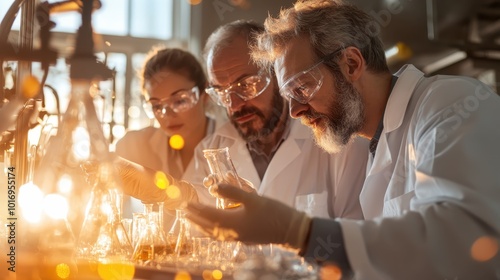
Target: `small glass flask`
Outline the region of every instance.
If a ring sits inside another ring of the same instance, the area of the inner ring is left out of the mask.
[[[191,254],[192,250],[191,233],[190,223],[185,216],[185,212],[181,209],[176,209],[176,219],[173,224],[169,232],[168,237],[170,246],[172,246],[175,255],[178,259],[181,256]]]
[[[144,214],[147,220],[145,228],[141,230],[139,238],[135,246],[133,254],[133,260],[137,262],[143,261],[144,262],[156,260],[157,261],[161,261],[167,254],[167,242],[163,231],[159,225],[159,220],[158,213],[152,211],[153,207],[153,204],[145,204],[145,212]]]
[[[113,166],[109,165],[101,164],[98,169],[98,173],[93,175],[96,180],[93,187],[90,200],[87,206],[85,218],[80,234],[77,247],[78,258],[97,259],[109,258],[126,260],[130,258],[132,251],[132,247],[125,230],[121,222],[121,200],[122,196],[117,190],[112,188],[107,184],[108,172],[112,171]]]
[[[209,190],[214,186],[216,187],[219,184],[224,183],[233,185],[237,187],[242,188],[242,186],[230,156],[228,147],[223,148],[215,149],[204,149],[203,154],[207,161],[212,175],[215,180]],[[235,208],[241,206],[241,203],[220,197],[217,197],[216,204],[217,209],[224,209]]]

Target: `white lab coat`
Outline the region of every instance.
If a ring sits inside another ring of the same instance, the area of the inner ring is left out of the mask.
[[[500,98],[482,83],[471,78],[446,76],[423,77],[423,73],[408,64],[396,74],[399,78],[389,98],[384,117],[384,128],[360,197],[366,222],[340,220],[348,257],[358,279],[406,279],[430,280],[459,279],[500,279],[500,251],[491,261],[473,261],[473,252],[478,244],[473,243],[482,237],[490,237],[499,242],[500,225]],[[488,245],[489,249],[495,250],[493,245]]]
[[[203,155],[202,149],[229,147],[229,152],[237,172],[239,176],[251,181],[259,194],[268,197],[276,199],[290,206],[306,212],[311,216],[322,217],[347,217],[360,220],[362,216],[359,204],[359,195],[365,174],[368,148],[368,142],[364,139],[356,139],[343,153],[336,155],[330,155],[317,146],[314,142],[312,134],[309,128],[303,125],[297,120],[292,119],[289,124],[290,128],[289,135],[280,146],[271,161],[261,181],[254,165],[245,141],[241,138],[232,124],[228,123],[219,129],[212,135],[202,141],[196,149],[193,162],[187,169],[183,179],[196,184],[201,203],[215,205],[214,200],[209,197],[207,190],[201,185],[202,179],[210,173],[208,165]]]

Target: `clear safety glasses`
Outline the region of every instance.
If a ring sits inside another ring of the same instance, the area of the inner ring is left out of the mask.
[[[335,51],[322,58],[321,60],[309,68],[298,73],[286,80],[280,88],[280,94],[287,100],[293,99],[302,104],[306,104],[312,99],[315,94],[322,86],[324,77],[318,66],[328,60],[334,57],[341,49],[340,48]]]
[[[173,112],[177,113],[184,112],[190,109],[196,105],[199,99],[200,92],[197,86],[196,86],[189,90],[180,90],[171,96],[163,99],[151,98],[146,103],[149,108],[153,112],[156,117],[161,118],[165,117],[167,113],[167,108],[170,108]]]
[[[218,105],[227,107],[231,105],[231,99],[230,94],[233,93],[243,100],[247,101],[257,97],[269,86],[271,80],[269,75],[265,73],[261,73],[245,77],[225,87],[209,87],[204,90],[212,97],[212,98]]]

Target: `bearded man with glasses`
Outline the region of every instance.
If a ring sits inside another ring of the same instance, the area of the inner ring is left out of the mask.
[[[252,54],[262,68],[274,67],[281,94],[289,101],[291,116],[300,120],[312,129],[319,144],[334,156],[348,147],[353,138],[361,136],[371,141],[367,173],[360,199],[365,221],[312,218],[275,200],[246,193],[227,185],[219,187],[218,193],[226,198],[239,201],[243,206],[241,211],[226,212],[194,204],[188,206],[189,218],[219,238],[231,237],[247,243],[277,243],[297,249],[305,257],[329,266],[327,279],[350,279],[353,271],[355,279],[379,280],[398,279],[500,279],[500,181],[498,160],[500,156],[500,97],[487,85],[471,77],[442,75],[426,76],[413,65],[406,65],[394,74],[389,71],[382,42],[372,29],[375,19],[361,9],[343,1],[323,0],[298,0],[292,8],[282,10],[278,18],[268,17],[265,22],[266,30],[260,34]]]
[[[367,159],[368,141],[361,139],[355,139],[344,152],[333,156],[324,152],[315,143],[310,131],[297,120],[291,119],[288,114],[288,104],[280,95],[274,74],[263,71],[251,61],[249,45],[254,43],[254,36],[263,30],[263,26],[249,21],[236,21],[220,27],[210,35],[205,46],[204,55],[207,66],[208,86],[205,90],[215,102],[224,107],[230,122],[222,126],[200,143],[195,152],[193,168],[187,170],[184,178],[191,182],[198,182],[210,172],[202,153],[202,149],[228,147],[238,175],[250,181],[258,194],[276,199],[290,206],[317,217],[347,217],[355,219],[363,219],[359,205],[359,194]],[[209,197],[206,190],[197,190],[202,203],[214,205],[213,198]]]
[[[278,200],[285,204],[307,213],[311,216],[327,218],[340,217],[355,219],[363,219],[359,202],[359,195],[364,178],[367,158],[368,141],[360,138],[352,140],[343,152],[336,155],[330,155],[317,146],[310,131],[297,120],[291,119],[288,114],[288,103],[280,94],[274,74],[263,71],[251,61],[249,45],[253,43],[256,34],[264,30],[263,26],[252,22],[236,21],[220,27],[208,39],[204,53],[207,64],[208,82],[205,92],[212,97],[215,102],[225,108],[229,122],[223,124],[208,135],[195,147],[193,157],[183,174],[166,173],[168,181],[179,187],[180,195],[176,198],[168,197],[164,190],[157,188],[154,183],[156,170],[121,160],[116,162],[124,184],[124,192],[142,200],[152,202],[163,201],[167,209],[182,207],[183,202],[191,202],[199,200],[202,204],[216,205],[215,192],[209,192],[206,187],[215,189],[208,164],[203,154],[204,149],[222,148],[227,147],[243,186],[247,191]],[[147,101],[159,121],[164,120],[166,115],[174,115],[194,105],[201,96],[198,90],[183,87],[179,91],[169,91],[167,95],[151,95]]]

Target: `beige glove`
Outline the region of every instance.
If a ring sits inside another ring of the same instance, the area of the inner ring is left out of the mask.
[[[228,180],[227,184],[231,184],[237,186],[238,184],[237,180],[239,180],[240,185],[243,190],[249,193],[256,193],[256,191],[253,185],[253,183],[243,178],[238,176],[238,179],[231,173],[230,172],[227,176]],[[203,184],[208,190],[211,196],[216,197],[216,198],[220,197],[218,194],[218,185],[216,182],[216,178],[214,174],[209,174],[208,176],[204,178],[203,183]]]
[[[275,243],[298,249],[300,249],[304,246],[309,229],[311,220],[305,213],[296,210],[278,201],[271,199],[259,196],[255,193],[249,193],[232,186],[221,184],[219,187],[218,194],[224,197],[232,200],[241,202],[243,206],[234,209],[222,210],[199,204],[190,203],[187,208],[187,218],[199,226],[205,232],[217,239],[222,240],[237,240],[251,244],[257,243],[262,244]]]
[[[162,173],[162,176],[158,176],[157,172],[153,170],[117,156],[114,161],[114,165],[121,180],[123,193],[141,200],[145,203],[163,202],[166,209],[172,210],[185,207],[186,202],[198,202],[198,198],[194,187],[189,183],[185,181],[177,180],[168,174]],[[92,181],[92,175],[94,171],[94,165],[90,162],[82,166],[87,174],[88,181]],[[158,184],[158,179],[165,180],[164,184]],[[162,185],[166,188],[159,188],[158,185]]]

